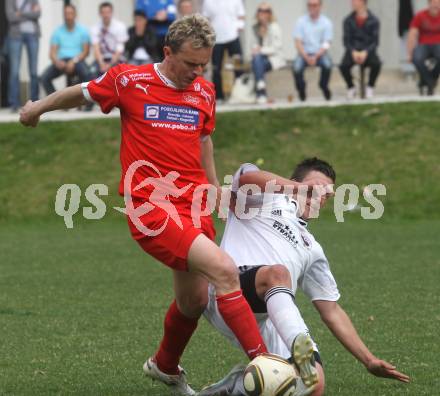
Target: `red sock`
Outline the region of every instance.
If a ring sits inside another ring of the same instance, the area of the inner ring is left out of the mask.
[[[240,291],[217,297],[217,303],[219,311],[225,322],[235,335],[244,350],[251,360],[260,354],[268,351],[261,336],[259,330],[255,317],[242,293],[241,289]]]
[[[158,351],[156,354],[154,359],[162,372],[172,375],[179,374],[178,365],[182,354],[197,326],[198,320],[186,317],[180,312],[175,301],[173,301],[166,315],[164,322],[164,335]]]

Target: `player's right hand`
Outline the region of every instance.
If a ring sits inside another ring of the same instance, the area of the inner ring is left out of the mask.
[[[398,371],[397,371],[396,367],[389,363],[385,361],[376,358],[372,360],[367,364],[367,370],[372,374],[378,377],[388,378],[397,380],[406,383],[410,382],[410,377]]]
[[[36,102],[32,102],[30,99],[20,110],[20,116],[19,120],[22,125],[29,127],[35,127],[37,126],[40,119],[40,115],[36,110]]]

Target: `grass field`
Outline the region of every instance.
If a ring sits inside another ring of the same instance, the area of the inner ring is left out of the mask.
[[[172,298],[170,275],[165,268],[147,257],[130,239],[125,221],[114,212],[99,222],[85,221],[77,214],[74,230],[66,230],[62,220],[52,212],[57,188],[64,183],[77,183],[83,188],[92,183],[104,183],[110,186],[110,196],[104,199],[110,207],[121,203],[116,194],[118,175],[118,123],[112,119],[89,122],[45,123],[36,130],[25,130],[15,125],[0,125],[0,395],[166,395],[166,389],[141,377],[141,364],[154,351],[160,339],[163,315]],[[439,120],[437,104],[408,104],[387,106],[232,114],[220,115],[216,137],[218,169],[221,175],[232,172],[239,163],[264,158],[266,168],[289,174],[294,162],[308,155],[319,155],[333,162],[339,174],[339,183],[384,183],[388,188],[384,219],[377,221],[361,221],[356,213],[349,215],[346,223],[337,223],[329,210],[311,227],[325,248],[342,295],[341,304],[351,316],[361,335],[376,354],[397,364],[400,369],[412,376],[413,382],[408,386],[372,377],[347,353],[321,324],[310,303],[299,295],[298,303],[320,347],[326,370],[328,395],[392,396],[399,395],[440,395],[438,372],[440,313],[440,244],[440,188],[436,178],[438,174]],[[191,383],[197,388],[220,378],[233,365],[244,360],[240,352],[233,349],[202,320],[200,326],[183,358]]]

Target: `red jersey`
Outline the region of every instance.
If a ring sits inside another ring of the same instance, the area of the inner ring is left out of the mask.
[[[436,16],[431,15],[428,10],[423,10],[416,14],[411,23],[411,28],[416,28],[419,32],[419,43],[423,45],[427,45],[440,44],[440,13]]]
[[[171,172],[177,172],[174,184],[178,189],[187,189],[184,194],[175,199],[171,195],[168,199],[175,204],[190,209],[193,191],[198,185],[208,183],[201,161],[201,139],[213,133],[215,125],[215,92],[212,84],[200,77],[184,90],[177,89],[172,82],[160,73],[157,64],[138,66],[120,64],[111,68],[107,73],[95,80],[82,85],[85,97],[98,103],[104,113],[108,113],[115,107],[120,108],[121,126],[122,134],[120,156],[122,171],[119,193],[124,196],[124,178],[131,165],[138,161],[147,161],[150,165],[142,165],[135,171],[129,191],[133,197],[147,200],[155,187],[147,183],[141,189],[136,189],[139,184],[152,178],[165,177]]]

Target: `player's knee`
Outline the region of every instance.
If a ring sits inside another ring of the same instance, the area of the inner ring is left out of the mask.
[[[219,258],[219,261],[216,272],[214,275],[214,284],[217,290],[217,292],[221,291],[223,293],[231,292],[239,289],[239,283],[238,270],[231,258],[228,255],[224,254]]]
[[[314,391],[311,395],[312,396],[320,396],[324,395],[325,387],[325,378],[323,370],[321,365],[317,364],[318,373],[319,381]]]
[[[256,288],[257,294],[262,300],[269,289],[276,287],[284,287],[291,288],[291,279],[290,274],[288,270],[285,266],[281,265],[274,265],[270,266],[266,266],[259,269],[256,276],[255,284]]]
[[[198,291],[193,293],[178,297],[177,303],[179,310],[185,315],[189,317],[199,317],[204,311],[208,303],[208,293],[205,291]]]
[[[282,265],[274,265],[269,267],[267,273],[265,277],[267,286],[269,288],[281,286],[287,287],[291,287],[290,273],[286,267]]]

